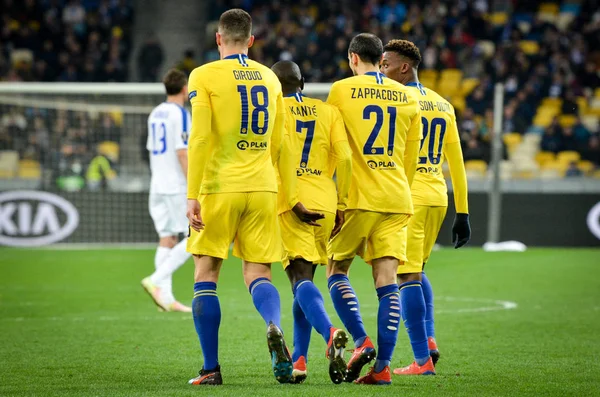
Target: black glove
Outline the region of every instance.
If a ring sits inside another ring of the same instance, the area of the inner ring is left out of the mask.
[[[469,215],[462,213],[457,213],[455,217],[452,229],[452,241],[455,245],[455,249],[459,248],[463,246],[470,240],[471,234],[471,230],[469,220]]]

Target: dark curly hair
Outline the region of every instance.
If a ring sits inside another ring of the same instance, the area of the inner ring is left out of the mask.
[[[414,63],[414,67],[418,67],[422,59],[420,52],[417,46],[411,41],[398,39],[394,39],[389,41],[384,47],[384,52],[394,52],[409,59]]]

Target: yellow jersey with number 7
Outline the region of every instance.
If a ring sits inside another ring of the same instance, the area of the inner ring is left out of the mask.
[[[332,85],[327,102],[337,107],[340,111],[345,123],[349,142],[353,153],[352,160],[352,178],[348,202],[348,209],[359,209],[385,213],[396,213],[413,214],[413,208],[410,189],[404,167],[404,154],[406,141],[420,141],[422,136],[421,113],[413,89],[386,77],[381,72],[370,72],[338,81]]]

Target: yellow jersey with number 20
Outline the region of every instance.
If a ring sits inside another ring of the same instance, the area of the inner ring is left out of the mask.
[[[340,111],[345,123],[348,137],[353,154],[352,168],[353,172],[348,204],[348,209],[359,209],[385,213],[396,213],[413,214],[413,208],[410,189],[404,167],[405,146],[407,141],[417,141],[421,139],[421,113],[413,89],[387,78],[381,72],[370,72],[338,81],[332,85],[327,102],[337,107]]]
[[[448,206],[447,185],[442,170],[442,166],[445,160],[444,151],[446,145],[460,141],[454,109],[450,103],[434,91],[424,87],[419,83],[410,83],[406,85],[411,87],[417,97],[422,116],[423,132],[423,138],[421,142],[417,168],[412,186],[413,205],[438,206]]]

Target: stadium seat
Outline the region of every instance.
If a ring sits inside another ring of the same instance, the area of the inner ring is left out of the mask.
[[[489,15],[489,22],[492,24],[497,26],[506,24],[508,20],[508,14],[505,12],[495,12],[490,14]]]
[[[592,177],[596,179],[600,179],[600,169],[597,170],[592,172],[591,175]]]
[[[119,109],[115,109],[110,112],[110,114],[116,126],[121,127],[123,123],[123,114],[121,110]]]
[[[463,72],[459,69],[446,69],[441,71],[439,78],[440,78],[441,82],[450,81],[458,83],[462,80]]]
[[[436,79],[431,77],[423,78],[419,73],[419,80],[424,87],[434,90],[436,90],[437,85],[436,83]]]
[[[15,177],[18,170],[19,165],[18,160],[19,160],[19,156],[17,151],[0,151],[0,179],[7,179]]]
[[[534,55],[538,53],[539,51],[539,45],[537,41],[529,40],[523,40],[519,42],[519,46],[522,51],[527,55]]]
[[[485,177],[487,170],[487,163],[482,160],[469,160],[465,162],[465,168],[468,176],[473,177]]]
[[[566,31],[571,23],[576,17],[574,14],[570,13],[565,13],[561,12],[558,16],[556,20],[556,25],[560,31]]]
[[[542,152],[538,152],[535,156],[535,160],[540,167],[542,167],[547,163],[554,162],[556,158],[556,155],[552,152],[548,152],[540,151]]]
[[[562,115],[557,118],[561,127],[570,127],[574,126],[577,122],[577,116],[573,115]]]
[[[511,149],[512,147],[513,151],[522,141],[522,135],[518,133],[514,132],[510,132],[512,133],[507,133],[503,134],[503,140],[506,145]]]
[[[118,143],[110,141],[102,141],[98,146],[98,152],[103,155],[111,158],[118,159],[119,157],[120,148]]]
[[[600,98],[600,87],[597,87],[594,91],[594,95],[596,98]]]
[[[594,97],[596,98],[593,98],[589,107],[586,112],[586,114],[600,116],[600,98],[598,97]]]
[[[596,168],[595,164],[590,161],[586,160],[582,160],[578,162],[578,167],[584,174],[588,174]]]
[[[545,99],[544,97],[541,103],[541,107],[545,108],[560,109],[562,105],[562,101],[563,102],[561,98],[550,97],[546,97]]]
[[[454,108],[460,113],[466,108],[466,101],[464,96],[460,95],[453,95],[450,101]]]
[[[578,105],[579,110],[579,114],[581,115],[586,113],[589,105],[588,104],[587,98],[583,97],[577,97],[576,101]]]
[[[462,95],[466,97],[467,96],[479,85],[480,81],[478,78],[467,78],[462,80],[460,90]]]
[[[544,3],[540,4],[538,11],[544,13],[558,14],[559,10],[560,9],[558,4],[547,2],[549,3]]]
[[[544,169],[540,171],[539,176],[542,179],[559,179],[562,177],[563,173],[560,171],[556,169]]]
[[[437,81],[438,75],[438,74],[437,70],[433,69],[425,69],[419,71],[419,80],[430,80]]]
[[[21,160],[19,163],[19,168],[17,176],[22,179],[41,179],[41,167],[40,163],[34,160]]]
[[[570,163],[574,161],[577,162],[579,161],[581,156],[578,152],[572,151],[562,151],[557,154],[557,159],[556,157],[557,162],[564,165],[568,165]]]

